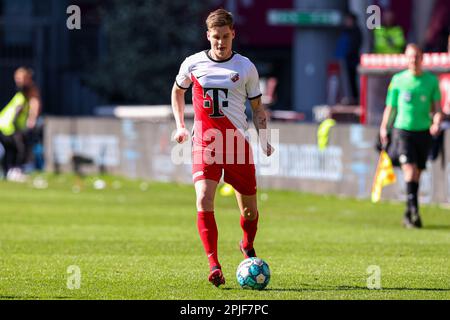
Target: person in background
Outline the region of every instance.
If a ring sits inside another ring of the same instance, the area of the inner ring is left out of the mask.
[[[33,70],[25,67],[20,67],[15,71],[14,80],[17,88],[17,92],[12,99],[0,112],[0,141],[4,149],[4,155],[2,161],[4,176],[7,180],[21,182],[25,180],[22,168],[27,159],[29,150],[27,139],[29,131],[35,128],[41,107],[41,102],[39,90],[33,79]]]
[[[395,16],[393,12],[389,10],[382,12],[382,26],[379,28],[374,30],[374,45],[373,43],[374,48],[373,52],[377,54],[400,54],[404,52],[406,42],[403,30],[401,26],[395,24]]]
[[[383,146],[388,144],[388,131],[389,123],[393,118],[393,142],[396,147],[406,186],[407,196],[406,209],[402,224],[407,228],[422,228],[422,223],[419,211],[418,196],[421,173],[425,170],[432,142],[432,136],[436,136],[440,133],[443,116],[440,106],[441,96],[438,78],[432,73],[423,71],[422,64],[423,52],[416,44],[409,44],[405,52],[408,62],[408,69],[394,75],[389,87],[386,102],[386,106],[380,128],[380,139]],[[395,117],[391,117],[394,113]]]
[[[359,91],[357,83],[357,69],[360,58],[360,50],[362,43],[362,33],[358,26],[357,16],[354,14],[349,12],[345,14],[344,21],[344,27],[339,37],[337,44],[335,56],[340,64],[344,81],[349,84],[347,92],[345,92],[342,103],[347,104],[354,104],[358,102]]]

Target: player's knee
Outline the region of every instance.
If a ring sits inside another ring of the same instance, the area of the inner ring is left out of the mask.
[[[241,214],[244,218],[246,220],[252,221],[256,219],[258,215],[258,212],[256,208],[253,208],[245,207]]]
[[[197,197],[197,206],[198,210],[205,211],[212,211],[214,207],[214,197],[211,196],[206,194],[202,194]]]
[[[414,179],[415,172],[415,168],[414,165],[410,164],[406,164],[402,166],[402,169],[405,181],[410,181]]]

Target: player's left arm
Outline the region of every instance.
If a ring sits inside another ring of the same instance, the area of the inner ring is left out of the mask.
[[[433,116],[432,120],[433,120],[430,130],[431,135],[435,136],[435,135],[439,134],[440,130],[440,127],[444,117],[444,115],[442,111],[440,103],[441,99],[441,97],[439,85],[439,80],[436,78],[435,80],[433,97],[432,98],[432,112]]]
[[[440,126],[443,120],[443,118],[444,116],[442,111],[441,110],[440,102],[438,101],[434,102],[433,101],[433,106],[432,110],[433,114],[433,120],[430,130],[431,135],[435,136],[436,135],[440,132]]]
[[[250,100],[250,104],[252,109],[253,118],[253,122],[258,133],[259,137],[264,153],[268,156],[273,155],[274,149],[269,142],[269,136],[267,124],[267,115],[264,107],[261,100],[261,97],[259,97]]]

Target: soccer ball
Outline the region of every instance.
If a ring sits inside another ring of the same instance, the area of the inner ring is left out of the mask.
[[[253,257],[244,260],[240,264],[237,269],[236,275],[238,283],[242,288],[247,289],[261,290],[265,288],[268,284],[270,280],[270,270],[268,264],[263,260],[259,258]]]

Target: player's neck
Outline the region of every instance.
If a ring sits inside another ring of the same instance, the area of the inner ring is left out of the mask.
[[[232,56],[233,52],[232,50],[224,56],[220,56],[216,55],[212,49],[209,49],[207,53],[210,57],[211,58],[216,61],[224,61],[228,59]]]
[[[423,73],[423,69],[419,68],[420,69],[409,69],[410,73],[415,76],[418,77],[416,76],[421,76]]]

